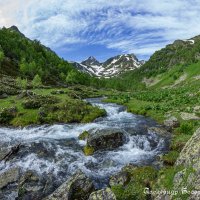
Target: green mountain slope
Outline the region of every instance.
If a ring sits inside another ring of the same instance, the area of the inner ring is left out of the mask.
[[[140,68],[136,70],[131,72],[125,73],[119,77],[111,79],[107,82],[108,87],[115,87],[116,89],[127,90],[139,90],[151,87],[163,87],[169,85],[177,84],[189,79],[192,81],[192,77],[199,76],[200,60],[200,36],[197,36],[191,39],[183,41],[181,40],[177,40],[172,44],[168,45],[164,48],[160,50],[155,52],[147,62]]]
[[[20,76],[23,78],[27,78],[31,80],[38,74],[41,78],[43,83],[46,84],[57,85],[69,83],[81,84],[88,85],[99,81],[92,77],[87,74],[82,73],[76,70],[71,64],[57,56],[52,50],[46,47],[36,40],[33,41],[27,38],[19,31],[17,27],[13,26],[10,28],[4,28],[0,29],[0,74],[2,74],[16,77]]]

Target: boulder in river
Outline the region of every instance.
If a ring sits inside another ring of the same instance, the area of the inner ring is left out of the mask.
[[[115,195],[111,190],[110,188],[104,188],[106,189],[99,190],[92,193],[90,195],[88,200],[116,200],[116,196]]]
[[[80,200],[78,199],[84,200],[88,200],[88,199],[90,195],[94,190],[94,186],[92,181],[83,173],[80,171],[75,174],[67,181],[65,182],[50,195],[46,198],[44,199],[47,200],[61,200],[59,199],[66,200],[76,200],[74,199]]]
[[[164,137],[170,136],[170,134],[165,128],[159,127],[151,127],[147,129],[149,130],[147,131],[155,133],[161,136],[166,136]]]
[[[11,183],[17,182],[19,177],[19,168],[12,168],[8,170],[1,174],[0,175],[0,189],[4,188],[5,187]]]
[[[21,175],[18,185],[18,195],[19,199],[38,199],[42,196],[40,195],[45,192],[44,189],[44,185],[42,183],[42,178],[33,171],[27,171],[22,177]]]
[[[125,132],[119,129],[105,129],[103,130],[99,130],[94,133],[89,135],[87,142],[87,146],[91,147],[95,150],[93,151],[104,150],[110,150],[115,149],[123,145],[126,141],[126,136]]]

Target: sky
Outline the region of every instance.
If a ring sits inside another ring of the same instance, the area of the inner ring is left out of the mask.
[[[155,51],[160,49],[177,39],[187,39],[200,34],[200,0],[105,0],[0,0],[0,27],[9,27],[16,24],[20,31],[30,38],[40,40],[42,44],[46,45],[56,52],[60,56],[67,60],[80,62],[90,56],[95,56],[98,60],[103,61],[113,56],[121,54],[134,53],[140,60],[144,59],[147,60]]]

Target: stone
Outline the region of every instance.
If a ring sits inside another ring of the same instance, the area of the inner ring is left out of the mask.
[[[90,195],[94,190],[94,186],[92,181],[83,173],[80,171],[75,174],[67,181],[65,182],[52,193],[52,194],[45,198],[45,200],[61,200],[59,199],[66,200],[80,200],[78,199],[84,200],[88,200],[88,199]]]
[[[187,113],[184,112],[180,113],[181,118],[184,120],[200,120],[200,117],[196,116],[196,114],[194,113]]]
[[[118,184],[125,186],[126,184],[129,180],[128,173],[124,171],[120,172],[119,173],[114,175],[110,177],[109,185],[111,186],[120,185]]]
[[[199,112],[200,110],[200,106],[195,106],[194,108],[194,112]]]
[[[159,127],[150,127],[149,129],[148,127],[148,132],[152,132],[162,136],[170,136],[170,134],[165,128]]]
[[[36,95],[34,92],[27,90],[25,90],[21,92],[17,97],[17,99],[21,99],[27,97],[32,97]]]
[[[0,99],[4,99],[8,98],[8,96],[5,92],[4,94],[0,95]]]
[[[170,117],[164,121],[164,125],[171,128],[176,128],[180,126],[180,124],[177,118],[173,116]]]
[[[43,188],[44,188],[43,184],[41,182],[42,177],[41,177],[34,172],[29,170],[30,171],[26,171],[24,175],[20,177],[18,187],[18,195],[19,199],[39,199],[44,192]]]
[[[9,153],[9,149],[0,149],[0,161]]]
[[[179,157],[176,162],[176,165],[180,165],[189,166],[194,163],[196,162],[194,161],[199,161],[200,155],[200,128],[196,130],[196,131],[190,139],[186,144],[180,154]]]
[[[175,174],[173,183],[174,187],[174,189],[182,187],[187,188],[192,188],[193,191],[199,191],[200,189],[200,158],[200,128],[198,128],[191,138],[188,141],[182,150],[175,164],[176,167],[181,166],[184,168],[183,169]],[[198,199],[198,194],[189,194],[191,195],[187,198],[190,199]]]
[[[106,189],[99,190],[92,193],[90,195],[88,200],[116,200],[116,196],[115,195],[111,190],[110,188],[104,188]]]
[[[89,136],[87,142],[87,146],[91,147],[95,150],[93,151],[104,150],[110,150],[115,149],[123,145],[126,141],[126,136],[124,132],[124,131],[117,129],[105,129],[103,130],[99,130]]]
[[[62,90],[55,90],[57,91],[53,91],[50,93],[54,95],[59,94],[64,94],[66,92]]]
[[[11,183],[17,182],[17,181],[19,177],[19,168],[12,168],[8,170],[1,174],[0,175],[0,189],[4,188],[5,187]]]

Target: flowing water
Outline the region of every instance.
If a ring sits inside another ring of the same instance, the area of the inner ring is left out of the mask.
[[[85,124],[67,124],[46,126],[48,125],[20,129],[4,128],[0,128],[0,147],[5,147],[7,148],[21,143],[22,144],[19,152],[12,159],[7,162],[0,162],[0,174],[12,167],[19,166],[22,174],[29,169],[44,177],[53,176],[52,183],[56,187],[66,180],[75,172],[79,169],[81,170],[94,180],[97,188],[102,188],[107,184],[108,178],[111,175],[119,171],[124,166],[130,163],[137,165],[145,165],[150,164],[155,160],[155,156],[166,150],[167,143],[165,139],[158,135],[147,130],[147,127],[157,126],[156,122],[148,118],[128,113],[123,106],[110,103],[102,103],[100,97],[96,99],[88,99],[89,102],[106,110],[107,116],[98,119],[91,123]],[[127,143],[115,150],[111,151],[101,151],[96,153],[92,156],[85,156],[82,151],[82,149],[86,142],[84,141],[78,140],[78,136],[84,131],[106,129],[109,128],[118,128],[124,130],[127,134]]]

